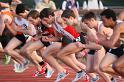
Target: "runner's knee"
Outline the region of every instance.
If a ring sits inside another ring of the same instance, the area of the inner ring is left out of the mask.
[[[7,48],[4,49],[5,53],[10,53],[11,51],[11,49]]]
[[[94,71],[98,72],[97,71],[99,70],[99,66],[95,66],[93,67]]]
[[[105,70],[107,66],[103,64],[100,64],[99,69],[104,72],[105,72]]]
[[[116,71],[118,71],[120,66],[121,65],[117,62],[115,62],[112,66],[112,68]]]

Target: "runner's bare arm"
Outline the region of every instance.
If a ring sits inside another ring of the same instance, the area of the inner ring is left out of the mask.
[[[113,48],[117,42],[120,36],[121,31],[124,25],[124,24],[120,24],[118,25],[114,28],[113,33],[110,39],[103,40],[99,39],[99,43],[104,46],[111,48]]]
[[[7,19],[4,21],[4,22],[6,26],[13,35],[16,35],[17,32],[15,31],[13,27],[14,27],[14,25],[12,21],[12,25],[11,27]]]

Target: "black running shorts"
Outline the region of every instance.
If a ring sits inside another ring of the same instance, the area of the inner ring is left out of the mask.
[[[15,37],[20,41],[21,41],[23,45],[25,44],[27,39],[24,35],[25,34],[17,34]]]
[[[96,51],[97,50],[91,50],[87,53],[90,55],[94,55]]]
[[[82,33],[79,34],[81,35],[74,40],[72,40],[65,36],[63,36],[62,40],[62,44],[65,45],[67,45],[73,42],[81,42],[82,44],[86,44],[86,42],[84,36],[86,36]]]
[[[110,48],[109,53],[111,53],[117,56],[118,57],[122,56],[123,54],[124,56],[124,44],[121,45],[121,46],[115,49],[111,49]]]

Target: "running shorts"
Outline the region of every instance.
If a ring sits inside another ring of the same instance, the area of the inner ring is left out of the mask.
[[[109,53],[111,53],[117,56],[118,57],[122,56],[124,53],[124,44],[121,44],[120,47],[119,47],[115,49],[109,49]]]
[[[86,42],[84,36],[86,36],[82,33],[79,34],[81,35],[74,40],[72,40],[65,36],[63,36],[62,41],[62,43],[64,46],[69,44],[73,42],[81,42],[82,44],[86,44]]]

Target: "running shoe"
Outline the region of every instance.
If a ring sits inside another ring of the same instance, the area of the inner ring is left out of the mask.
[[[117,79],[113,77],[111,78],[111,82],[117,82]]]
[[[33,77],[37,77],[47,73],[47,69],[46,66],[47,68],[47,63],[44,63],[41,67],[41,71],[37,71],[39,70],[35,71],[35,73],[31,76]]]
[[[24,60],[26,61],[22,64],[20,64],[20,68],[22,71],[26,71],[24,70],[28,69],[28,64],[31,62],[27,59]]]
[[[54,72],[53,70],[47,70],[46,76],[44,77],[48,78],[52,78],[51,77]]]
[[[15,61],[14,62],[14,71],[20,73],[24,72],[27,68],[28,70],[28,64],[30,63],[29,60],[26,59],[25,63],[21,64],[20,64]]]
[[[69,73],[67,71],[65,72],[58,73],[58,75],[55,81],[53,82],[58,82],[66,77]]]
[[[86,74],[84,77],[84,82],[89,82],[89,78],[91,78]]]
[[[21,68],[20,69],[20,64],[14,60],[14,69],[13,70],[17,73],[22,73],[23,72]]]
[[[36,77],[40,76],[44,74],[46,74],[46,70],[48,69],[44,68],[46,69],[42,68],[41,67],[41,71],[36,71],[32,76],[32,77]]]
[[[77,81],[86,75],[87,74],[83,71],[82,71],[78,73],[77,72],[75,77],[73,81],[72,79],[72,82],[76,82]]]
[[[10,56],[6,54],[5,53],[3,63],[5,64],[9,64],[11,59],[11,56]]]
[[[96,75],[96,78],[92,78],[91,77],[90,82],[96,82],[100,79],[98,75]]]

